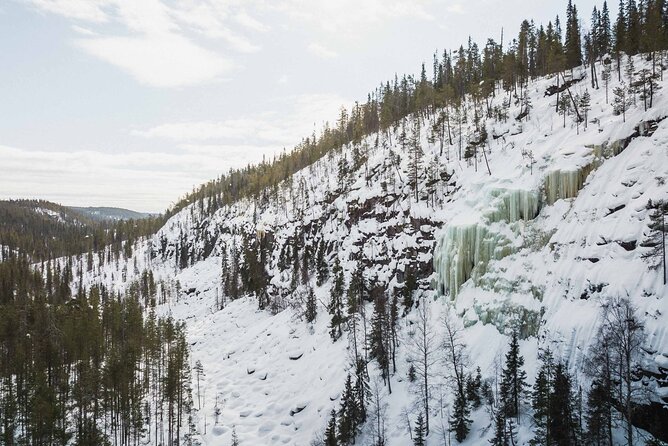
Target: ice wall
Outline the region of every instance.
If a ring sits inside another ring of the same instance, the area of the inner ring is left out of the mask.
[[[537,191],[524,189],[493,188],[490,193],[492,200],[492,208],[484,214],[486,219],[491,222],[503,222],[512,223],[521,220],[533,220],[538,214],[541,206],[540,195]]]
[[[519,226],[515,222],[531,220],[537,216],[540,210],[541,203],[539,191],[526,189],[493,187],[483,197],[487,204],[481,214],[470,211],[475,217],[464,223],[453,222],[447,225],[437,242],[434,255],[434,264],[437,275],[437,287],[442,294],[448,292],[454,299],[462,284],[472,277],[478,277],[484,274],[490,260],[499,260],[515,251],[514,241],[519,234]]]
[[[558,169],[548,172],[545,178],[544,186],[547,204],[552,206],[558,199],[572,198],[576,196],[584,184],[587,177],[593,168],[593,163],[582,166],[565,169]]]
[[[435,248],[434,263],[437,274],[437,285],[440,293],[449,292],[452,298],[456,297],[461,285],[474,275],[483,275],[489,260],[502,258],[513,252],[512,242],[500,232],[491,230],[485,222],[473,222],[475,223],[453,224],[448,225],[440,237]]]
[[[447,224],[437,241],[434,254],[434,266],[437,277],[436,284],[440,293],[449,293],[454,300],[462,286],[468,279],[480,277],[486,272],[488,263],[492,260],[499,260],[515,251],[522,243],[523,222],[532,220],[538,215],[543,204],[539,191],[530,189],[499,187],[491,187],[482,199],[483,203],[476,202],[477,208],[483,211],[463,210],[460,215],[467,215],[469,219],[465,223],[454,221]],[[544,180],[545,203],[550,205],[561,199],[575,197],[583,186],[588,175],[595,167],[594,162],[580,166],[556,169],[547,173]]]

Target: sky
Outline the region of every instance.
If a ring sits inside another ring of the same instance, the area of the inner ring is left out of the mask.
[[[54,0],[0,0],[0,198],[39,198],[77,206],[113,206],[160,213],[193,188],[231,169],[258,162],[288,149],[338,115],[340,108],[363,100],[381,82],[400,74],[419,73],[423,60],[430,67],[434,52],[458,48],[470,36],[481,45],[491,36],[498,41],[503,27],[505,43],[517,34],[522,18],[533,18],[538,25],[565,13],[566,0]],[[586,25],[596,0],[574,1]]]

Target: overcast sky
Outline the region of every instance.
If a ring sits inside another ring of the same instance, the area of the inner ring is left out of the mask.
[[[498,39],[504,26],[507,40],[516,35],[522,18],[533,18],[539,24],[564,14],[566,0],[48,0],[0,0],[0,198],[42,198],[70,205],[106,205],[158,213],[195,186],[231,168],[255,162],[291,146],[337,116],[340,107],[366,98],[367,93],[396,73],[417,73],[423,60],[430,66],[433,51],[458,47],[470,35],[481,44],[490,36]],[[575,1],[586,24],[598,0]]]

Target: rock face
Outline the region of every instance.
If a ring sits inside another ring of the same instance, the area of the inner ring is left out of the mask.
[[[463,147],[480,137],[474,126],[474,103],[463,108],[469,116],[461,135],[454,133],[452,147],[425,129],[419,139],[424,152],[416,185],[410,182],[410,152],[399,144],[400,129],[390,128],[330,154],[274,188],[209,214],[196,202],[171,218],[155,237],[135,247],[134,259],[84,273],[86,283],[103,282],[112,289],[131,286],[147,268],[173,297],[157,309],[186,321],[195,359],[200,359],[207,371],[207,392],[227,400],[220,420],[225,426],[237,424],[237,432],[250,444],[309,444],[315,432],[321,432],[332,407],[337,409],[353,346],[346,335],[332,343],[329,312],[334,264],[341,264],[346,289],[358,275],[364,300],[400,298],[409,283],[416,282],[415,300],[431,303],[436,337],[441,335],[440,315],[451,310],[462,326],[472,363],[480,367],[485,378],[494,375],[496,357],[506,350],[508,333],[519,329],[529,380],[535,376],[538,350],[548,346],[585,388],[590,379],[582,373],[585,357],[596,334],[601,306],[612,296],[628,296],[642,317],[647,337],[642,349],[650,353],[639,368],[647,372],[638,383],[658,395],[649,406],[638,408],[638,426],[655,430],[642,420],[659,420],[666,402],[666,366],[652,365],[655,357],[668,357],[668,293],[657,271],[649,270],[643,258],[648,222],[647,201],[668,198],[668,121],[658,119],[668,114],[668,99],[658,95],[655,107],[646,113],[638,108],[628,111],[625,125],[606,103],[603,89],[592,91],[591,127],[564,127],[554,113],[553,97],[540,95],[554,80],[540,79],[528,87],[534,107],[522,122],[481,119],[489,134],[498,136],[477,147],[478,163],[456,157],[459,136]],[[400,343],[387,419],[398,420],[416,396],[407,378],[409,347]],[[240,254],[251,247],[268,283],[262,295],[240,293],[233,301],[228,278],[235,269],[244,270],[253,257]],[[317,319],[310,325],[300,319],[308,290],[313,288],[317,303]],[[479,443],[487,443],[489,416],[482,409],[472,414]],[[403,426],[388,425],[389,446],[409,444],[410,439]],[[415,312],[408,308],[400,326],[403,341],[415,332]],[[422,129],[434,128],[437,115],[408,118],[406,129],[420,118]],[[227,432],[205,438],[204,444],[221,444]],[[531,428],[528,423],[520,428],[523,445]],[[518,116],[521,107],[511,103],[508,116]],[[371,377],[380,375],[373,361],[368,362]],[[364,307],[368,318],[374,312],[371,303]]]

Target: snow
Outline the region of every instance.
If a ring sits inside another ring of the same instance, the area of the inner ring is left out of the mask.
[[[587,130],[571,121],[563,129],[562,118],[554,113],[554,98],[542,95],[553,80],[545,78],[529,84],[533,108],[527,121],[516,122],[519,105],[510,105],[508,123],[485,122],[490,135],[501,135],[486,146],[491,176],[480,159],[478,166],[456,158],[457,142],[440,153],[439,142],[431,143],[423,130],[424,171],[435,165],[453,177],[436,184],[430,200],[415,201],[407,181],[408,157],[396,144],[398,134],[392,133],[390,145],[384,135],[371,135],[360,144],[366,160],[350,180],[349,189],[338,191],[337,166],[343,156],[351,161],[351,149],[331,154],[282,183],[266,202],[243,200],[206,217],[192,204],[171,218],[156,236],[137,245],[132,259],[101,265],[96,257],[92,272],[84,272],[84,283],[101,282],[113,290],[125,289],[147,267],[172,297],[158,311],[186,321],[193,361],[201,360],[206,374],[203,383],[204,405],[195,418],[204,445],[229,444],[233,425],[243,444],[279,444],[306,445],[323,430],[330,410],[337,405],[352,355],[346,337],[332,343],[328,329],[329,282],[316,288],[319,316],[312,327],[297,318],[290,289],[291,274],[278,268],[279,251],[300,229],[305,244],[314,247],[321,242],[327,246],[329,266],[338,256],[347,278],[364,263],[364,275],[389,288],[404,286],[400,275],[410,267],[434,268],[434,275],[422,282],[419,294],[430,301],[436,335],[442,333],[441,315],[452,310],[463,327],[471,363],[481,367],[483,377],[493,377],[506,348],[509,331],[519,327],[529,380],[535,376],[537,349],[548,345],[583,383],[587,378],[580,374],[583,359],[596,334],[600,307],[611,296],[628,296],[645,320],[647,362],[666,369],[668,358],[668,292],[659,275],[641,259],[649,215],[645,207],[648,201],[668,198],[668,119],[660,122],[651,136],[643,123],[668,116],[668,81],[655,99],[655,106],[646,112],[639,105],[628,110],[625,124],[605,101],[605,89],[593,90],[586,79],[572,86],[573,94],[590,91],[592,104]],[[257,310],[257,301],[246,297],[229,303],[223,310],[215,310],[216,295],[221,295],[221,252],[241,242],[240,234],[272,234],[275,247],[269,261],[271,287],[281,305],[272,312]],[[392,379],[392,395],[386,395],[388,446],[403,446],[410,442],[403,412],[415,418],[416,389],[406,380],[414,313],[401,320],[397,370]],[[487,413],[482,409],[473,414],[474,423],[466,445],[485,444],[491,432]],[[185,270],[178,270],[174,251],[183,232],[199,259]],[[447,418],[450,393],[443,377],[434,379],[434,395],[447,395],[435,406],[434,425]],[[520,443],[528,441],[530,425],[520,425]],[[471,118],[464,127],[463,141],[474,136]],[[398,167],[389,163],[389,149],[402,158]],[[218,426],[213,424],[216,396],[221,410]],[[204,256],[204,246],[212,239],[214,251]],[[427,178],[420,182],[419,194],[427,194]],[[440,444],[436,428],[428,445]],[[359,442],[364,445],[370,437],[367,426]],[[380,375],[371,363],[372,383]],[[505,96],[502,92],[492,102],[497,106]],[[637,70],[647,62],[637,57]],[[666,396],[666,388],[658,388],[657,393]],[[609,90],[618,85],[614,75]]]

